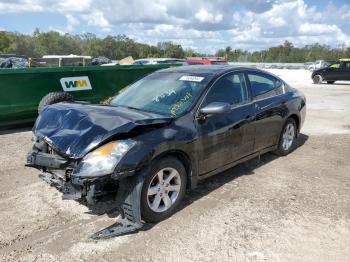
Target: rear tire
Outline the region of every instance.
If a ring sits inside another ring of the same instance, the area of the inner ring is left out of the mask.
[[[316,75],[311,79],[313,79],[313,83],[316,84],[321,84],[323,80],[322,76],[318,74]]]
[[[46,106],[61,102],[69,101],[70,102],[74,100],[73,96],[70,94],[66,92],[52,92],[43,97],[40,102],[38,106],[38,113],[40,114]]]
[[[297,128],[295,120],[292,118],[288,118],[285,123],[282,129],[280,136],[277,150],[273,151],[278,155],[283,156],[287,155],[292,151],[295,140],[297,133]]]
[[[152,162],[150,171],[147,175],[143,184],[141,195],[141,212],[143,219],[147,222],[157,222],[165,219],[175,213],[180,204],[181,203],[186,191],[186,182],[187,178],[186,171],[182,163],[177,159],[173,157],[168,157]]]

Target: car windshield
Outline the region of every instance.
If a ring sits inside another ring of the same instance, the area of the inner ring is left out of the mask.
[[[113,98],[110,104],[113,106],[118,106],[125,107],[137,110],[155,113],[169,117],[176,117],[186,112],[196,99],[210,79],[208,76],[196,74],[190,74],[170,72],[159,72],[150,75],[138,81],[122,90],[117,96]]]

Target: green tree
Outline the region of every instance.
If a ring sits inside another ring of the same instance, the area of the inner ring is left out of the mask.
[[[181,45],[174,44],[171,42],[160,42],[157,44],[157,48],[159,49],[161,56],[165,57],[176,58],[183,58],[185,54],[185,53]]]
[[[203,57],[208,55],[196,52],[191,49],[184,50],[182,46],[169,41],[165,42],[160,42],[156,46],[137,42],[125,35],[119,35],[115,36],[109,35],[102,39],[93,34],[87,33],[79,35],[61,34],[52,31],[48,32],[41,32],[37,27],[32,35],[27,35],[14,32],[0,32],[0,52],[5,53],[14,53],[31,57],[39,57],[50,54],[65,55],[71,54],[82,55],[89,55],[93,57],[101,56],[105,56],[112,59],[121,59],[127,56],[132,56],[136,59],[140,58],[155,57],[172,57],[176,58],[193,57]],[[283,44],[271,47],[265,50],[255,51],[251,52],[230,46],[225,47],[217,50],[216,56],[224,57],[229,61],[252,62],[303,62],[312,61],[320,59],[329,60],[336,60],[340,58],[350,58],[350,48],[343,45],[335,48],[317,43],[300,47],[295,47],[290,41],[285,41]]]
[[[10,45],[10,40],[7,35],[6,32],[1,31],[0,34],[0,52],[5,52],[6,50]]]

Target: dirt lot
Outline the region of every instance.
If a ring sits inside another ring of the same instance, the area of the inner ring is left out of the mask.
[[[106,214],[101,206],[100,213],[91,211],[85,206],[73,201],[61,200],[61,194],[40,180],[37,171],[24,167],[25,155],[31,146],[31,135],[30,131],[18,131],[0,134],[0,261],[226,261],[349,261],[350,249],[350,84],[324,85],[316,86],[312,84],[307,71],[299,70],[271,70],[305,93],[308,107],[307,118],[295,151],[286,157],[278,158],[271,154],[264,155],[259,163],[253,160],[209,179],[188,195],[182,209],[169,219],[155,225],[136,234],[100,241],[90,240],[89,235],[114,222],[113,214]]]

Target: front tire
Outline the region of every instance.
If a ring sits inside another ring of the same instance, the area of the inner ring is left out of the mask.
[[[147,222],[158,222],[172,215],[178,208],[185,194],[186,188],[186,182],[187,178],[186,171],[182,163],[177,159],[173,157],[167,157],[153,163],[150,171],[147,175],[143,184],[141,195],[141,212],[143,219]]]
[[[323,80],[322,76],[318,74],[316,75],[311,79],[313,79],[313,83],[316,84],[321,84]]]
[[[274,152],[278,155],[283,156],[287,155],[292,151],[295,140],[297,133],[297,128],[295,120],[292,118],[288,118],[283,127],[280,136],[278,147],[276,151]]]

